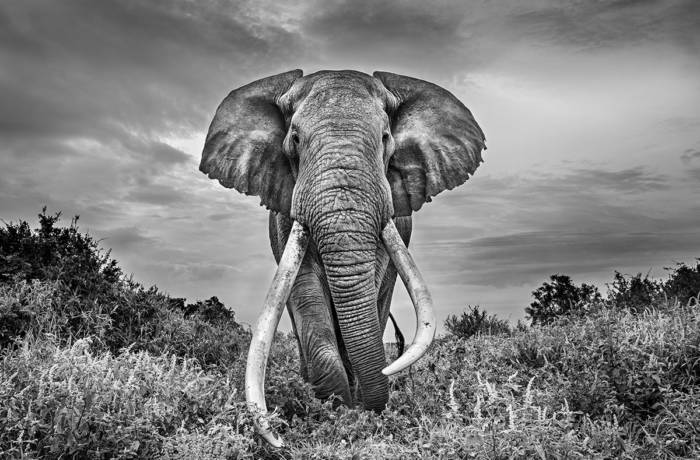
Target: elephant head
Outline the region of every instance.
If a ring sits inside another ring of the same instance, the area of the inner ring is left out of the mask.
[[[199,169],[226,187],[259,197],[277,222],[288,221],[291,228],[270,230],[274,249],[277,231],[285,251],[278,257],[278,268],[253,336],[247,363],[246,394],[250,406],[262,414],[266,411],[263,386],[266,362],[273,336],[288,297],[299,298],[308,310],[322,311],[317,321],[327,321],[328,338],[306,338],[304,328],[311,328],[308,322],[295,327],[302,353],[319,376],[313,378],[317,395],[339,394],[348,405],[358,399],[367,409],[382,410],[388,399],[388,375],[407,367],[425,352],[436,330],[428,291],[394,222],[408,217],[439,192],[463,184],[479,165],[485,137],[468,109],[447,90],[425,81],[386,72],[376,72],[371,76],[357,71],[322,71],[304,77],[299,69],[252,82],[230,93],[219,107],[208,131]],[[378,303],[388,266],[402,277],[416,308],[418,327],[412,346],[387,368],[382,339],[387,314]],[[272,444],[280,443],[259,417],[257,428]]]

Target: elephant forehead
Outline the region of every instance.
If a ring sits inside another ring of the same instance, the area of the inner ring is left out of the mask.
[[[332,71],[324,70],[303,77],[297,80],[289,94],[287,103],[292,112],[296,112],[304,107],[308,107],[317,109],[321,106],[335,105],[346,106],[358,106],[378,105],[382,107],[382,88],[378,83],[377,79],[372,76],[359,71],[349,70]],[[374,105],[368,102],[375,98]]]
[[[334,84],[317,87],[310,93],[299,107],[295,117],[297,121],[308,126],[315,126],[319,123],[325,126],[334,126],[340,130],[349,125],[353,126],[366,125],[376,126],[381,125],[383,120],[386,116],[380,100],[369,93],[366,89]]]
[[[304,104],[299,108],[299,112],[307,116],[312,116],[315,112],[320,117],[328,117],[332,112],[333,116],[341,117],[345,115],[352,117],[364,117],[376,115],[380,113],[381,107],[376,99],[372,97],[365,91],[355,91],[342,86],[331,86],[312,92],[307,98]]]
[[[368,87],[372,86],[374,83],[374,77],[365,73],[353,70],[344,70],[336,71],[324,70],[309,75],[302,78],[313,86],[329,84],[347,84]]]

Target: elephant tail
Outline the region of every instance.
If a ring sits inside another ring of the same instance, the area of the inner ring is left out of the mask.
[[[403,335],[392,313],[390,311],[389,316],[394,328],[397,347],[398,353],[397,358],[403,354],[405,345],[405,340]]]

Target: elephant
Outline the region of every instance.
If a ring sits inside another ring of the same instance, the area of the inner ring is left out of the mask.
[[[450,91],[429,82],[388,72],[321,71],[305,76],[299,69],[256,80],[231,92],[218,107],[207,133],[199,169],[211,179],[247,195],[255,195],[269,211],[269,240],[278,266],[252,337],[246,369],[246,399],[254,415],[256,429],[271,445],[282,446],[282,440],[270,430],[265,414],[264,380],[266,363],[274,334],[286,304],[299,349],[301,372],[319,398],[339,396],[344,404],[380,411],[387,405],[389,393],[388,376],[409,366],[425,352],[435,335],[436,325],[430,293],[407,248],[412,231],[412,214],[438,194],[464,183],[481,163],[486,137],[469,110]],[[394,362],[387,367],[383,338],[397,274],[402,278],[416,309],[417,329],[412,345]]]

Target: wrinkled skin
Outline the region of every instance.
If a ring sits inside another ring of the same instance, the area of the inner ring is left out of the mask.
[[[411,235],[411,214],[437,193],[463,183],[480,163],[484,136],[468,110],[446,90],[422,81],[388,73],[377,73],[373,76],[353,71],[324,71],[303,77],[300,71],[293,71],[260,80],[233,91],[221,104],[209,130],[200,169],[226,186],[261,197],[261,202],[270,209],[269,232],[272,250],[279,263],[294,219],[308,229],[311,239],[287,304],[299,345],[302,373],[320,399],[338,394],[346,404],[360,403],[368,409],[382,410],[388,399],[388,380],[380,371],[387,364],[382,341],[397,273],[379,237],[384,227],[392,217],[406,245]]]

